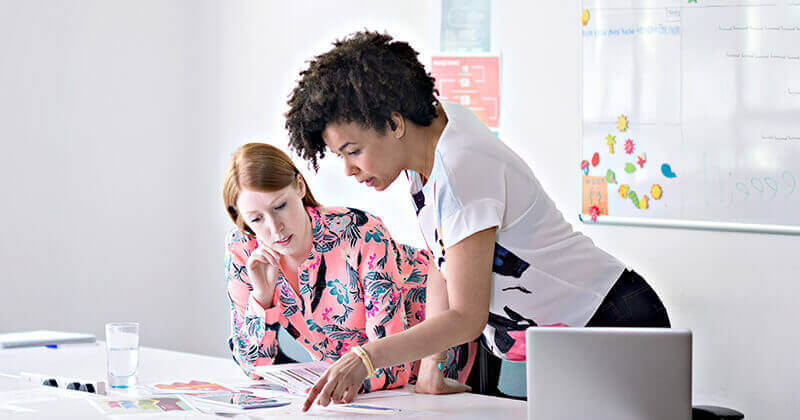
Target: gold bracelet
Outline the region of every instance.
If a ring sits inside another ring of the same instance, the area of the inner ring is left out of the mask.
[[[358,346],[351,347],[351,352],[352,352],[359,356],[364,366],[367,371],[367,377],[364,379],[368,379],[375,375],[375,370],[372,363],[371,359],[367,353],[362,347]]]
[[[368,379],[375,375],[374,368],[372,364],[371,360],[365,350],[359,346],[355,346],[351,348],[351,351],[358,355],[362,362],[362,363],[367,371],[367,377],[364,379]]]

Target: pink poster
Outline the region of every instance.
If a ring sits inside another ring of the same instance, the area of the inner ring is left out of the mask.
[[[432,61],[431,74],[436,79],[435,86],[439,93],[439,99],[443,101],[459,103],[470,109],[489,127],[495,130],[499,128],[500,100],[500,60],[498,56],[433,56]]]

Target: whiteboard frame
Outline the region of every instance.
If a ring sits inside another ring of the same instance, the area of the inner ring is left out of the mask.
[[[800,227],[783,225],[753,224],[738,223],[712,222],[689,220],[646,218],[641,219],[630,217],[598,216],[596,221],[591,221],[591,216],[579,213],[578,217],[581,222],[588,225],[621,225],[647,227],[668,228],[694,230],[707,230],[731,232],[758,233],[790,235],[800,235]]]
[[[795,226],[764,224],[755,224],[674,219],[621,217],[613,216],[598,216],[596,221],[592,221],[590,215],[586,215],[579,211],[578,218],[582,223],[589,225],[614,225],[678,229],[752,233],[759,233],[789,235],[800,235],[800,226]],[[583,25],[578,25],[578,38],[579,88],[578,92],[579,116],[579,150],[578,163],[582,160],[584,155],[583,126],[583,92],[584,88],[583,81],[584,68],[583,57]],[[581,16],[584,9],[584,1],[580,0],[576,16]],[[577,202],[582,210],[582,198]],[[681,31],[681,44],[683,44],[683,31]],[[683,68],[681,62],[681,78]]]

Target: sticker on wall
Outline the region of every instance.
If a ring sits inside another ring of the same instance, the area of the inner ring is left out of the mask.
[[[581,22],[583,26],[587,26],[590,19],[590,13],[588,9],[584,9],[582,12],[581,18]]]
[[[593,154],[591,163],[594,167],[598,166],[600,159],[599,152],[598,154],[597,152]]]
[[[582,213],[591,215],[592,207],[595,206],[598,208],[597,214],[602,215],[608,215],[608,184],[606,178],[601,176],[584,176],[582,182]]]
[[[636,169],[635,165],[629,162],[625,164],[625,169],[624,167],[625,172],[630,174],[635,172],[636,170]]]
[[[651,189],[651,193],[654,199],[659,200],[662,196],[663,191],[661,186],[658,184],[654,184]]]
[[[627,139],[624,144],[624,149],[626,154],[630,154],[629,155],[633,153],[635,149],[634,143],[632,139]]]
[[[643,155],[638,156],[637,164],[641,167],[642,169],[647,160],[646,155],[646,153],[641,154]]]
[[[605,138],[606,142],[609,147],[609,152],[610,154],[614,154],[614,146],[616,143],[616,137],[610,134]]]
[[[667,178],[674,178],[677,176],[673,171],[670,165],[670,164],[665,163],[661,165],[661,171],[663,175]]]
[[[627,130],[629,123],[629,122],[626,116],[621,114],[618,118],[617,123],[617,127],[621,133]]]
[[[644,210],[647,209],[648,209],[649,205],[648,204],[648,200],[649,200],[647,195],[644,195],[640,201],[639,204],[639,208]]]
[[[637,195],[634,190],[630,190],[628,193],[628,198],[631,199],[631,200],[636,208],[639,208],[640,203]]]
[[[597,206],[591,206],[590,208],[589,215],[591,216],[591,220],[594,222],[596,222],[598,217],[600,213],[599,207]]]
[[[629,187],[627,184],[623,184],[619,186],[618,192],[623,199],[627,198],[627,194],[629,189]]]
[[[583,160],[581,163],[581,170],[583,171],[584,175],[588,175],[589,169],[589,163],[587,160]]]
[[[606,178],[608,183],[611,184],[615,184],[617,183],[614,171],[610,169],[607,171]]]

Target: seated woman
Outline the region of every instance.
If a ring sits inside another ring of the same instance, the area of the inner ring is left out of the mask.
[[[335,362],[353,347],[406,330],[424,319],[429,260],[427,252],[394,242],[379,218],[362,211],[349,208],[323,207],[316,201],[300,173],[286,154],[273,146],[251,142],[239,148],[231,157],[225,176],[223,194],[226,210],[237,227],[227,237],[226,268],[227,285],[232,317],[232,335],[229,342],[234,359],[249,377],[258,378],[255,367],[274,363],[278,354],[276,335],[281,325],[317,360]],[[419,361],[378,370],[363,383],[362,391],[393,388],[414,382],[419,370]],[[474,342],[449,349],[440,366],[441,374],[464,384],[473,364],[476,347]],[[360,389],[353,389],[348,391],[353,397]],[[430,275],[438,275],[438,270],[432,269]]]

